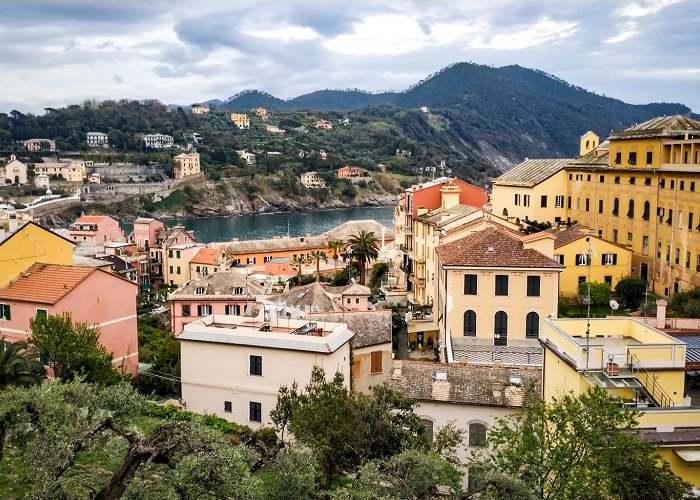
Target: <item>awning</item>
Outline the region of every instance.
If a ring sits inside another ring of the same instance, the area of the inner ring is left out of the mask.
[[[675,449],[674,452],[683,460],[690,466],[696,466],[700,467],[700,449]]]

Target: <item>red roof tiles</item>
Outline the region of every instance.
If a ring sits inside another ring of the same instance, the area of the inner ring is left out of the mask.
[[[60,300],[91,274],[98,271],[96,268],[68,266],[36,263],[14,280],[6,287],[0,291],[0,300],[11,300],[49,304],[54,304]]]
[[[211,265],[219,263],[223,253],[223,249],[218,249],[205,247],[200,249],[190,262],[192,263],[199,264]]]

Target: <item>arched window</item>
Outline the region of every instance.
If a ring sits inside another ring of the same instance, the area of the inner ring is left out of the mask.
[[[634,216],[634,200],[630,199],[629,201],[627,217],[629,218],[633,218]]]
[[[468,310],[464,314],[463,336],[467,336],[476,337],[476,313],[472,310]]]
[[[613,209],[612,213],[615,217],[616,216],[619,214],[619,199],[617,198],[615,198],[613,204]]]
[[[526,317],[526,328],[525,330],[526,334],[526,338],[535,339],[539,338],[539,315],[535,312],[529,312]]]
[[[590,141],[588,140],[586,140],[586,149],[590,149],[589,148]]]
[[[507,346],[507,326],[508,318],[506,313],[502,311],[498,311],[495,315],[494,322],[494,345],[501,346]]]
[[[649,201],[645,201],[644,206],[643,217],[642,215],[643,220],[649,220],[650,214],[650,203]]]
[[[486,445],[486,426],[481,423],[470,423],[469,426],[469,446],[475,446],[482,447]]]
[[[508,217],[508,213],[507,208],[504,208],[502,214],[504,217]]]

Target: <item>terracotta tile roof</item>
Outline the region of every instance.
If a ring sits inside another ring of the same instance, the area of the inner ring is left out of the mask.
[[[560,264],[533,249],[525,249],[520,238],[504,229],[492,226],[466,236],[458,240],[439,246],[437,252],[443,266],[453,266],[482,267],[543,268],[564,268]]]
[[[190,262],[196,264],[203,264],[210,265],[219,263],[223,254],[223,250],[219,248],[213,248],[205,247],[200,249]]]
[[[371,295],[371,291],[368,287],[355,283],[342,288],[341,295],[346,296],[367,296]]]
[[[512,392],[505,390],[513,377],[520,378],[522,388],[534,384],[533,390],[538,393],[541,386],[541,368],[509,367],[482,367],[454,363],[450,364],[405,360],[395,363],[389,383],[408,397],[421,401],[442,401],[450,403],[513,407],[523,406],[523,389],[514,387]],[[446,381],[435,381],[436,372],[446,373]]]
[[[562,230],[563,229],[555,228],[550,229],[547,231],[555,236],[555,241],[554,245],[555,249],[586,236],[586,234],[579,225],[574,225]]]
[[[572,160],[570,159],[527,159],[510,170],[494,180],[494,184],[504,185],[527,186],[535,186],[565,168]]]
[[[70,266],[36,263],[14,280],[6,287],[0,291],[0,300],[11,300],[49,304],[54,304],[60,300],[94,272],[98,272],[97,268]]]
[[[84,215],[76,219],[75,223],[98,223],[102,222],[107,219],[111,219],[111,217],[107,216],[98,216]]]

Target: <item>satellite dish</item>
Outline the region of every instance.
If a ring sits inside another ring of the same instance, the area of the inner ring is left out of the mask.
[[[610,301],[609,304],[611,308],[611,309],[616,310],[619,308],[619,305],[617,301],[613,299],[613,300]]]

